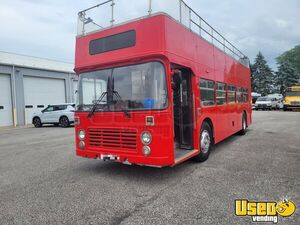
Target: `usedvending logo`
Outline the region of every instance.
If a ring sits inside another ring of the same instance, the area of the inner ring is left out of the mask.
[[[235,215],[241,217],[245,217],[249,216],[252,218],[252,222],[269,222],[278,223],[278,218],[279,216],[284,217],[289,217],[293,215],[296,209],[296,207],[294,203],[290,200],[285,199],[276,203],[277,202],[258,202],[250,201],[242,199],[237,199],[239,200],[235,200]]]

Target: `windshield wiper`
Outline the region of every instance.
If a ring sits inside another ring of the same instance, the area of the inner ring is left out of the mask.
[[[126,117],[131,118],[131,116],[128,110],[129,109],[127,109],[122,106],[121,105],[121,110],[124,114]],[[118,91],[113,90],[113,96],[114,94],[117,98],[117,101],[122,101],[122,99],[118,92]]]
[[[91,118],[94,114],[96,109],[99,104],[100,103],[101,103],[104,98],[107,94],[107,92],[103,92],[96,102],[93,104],[93,106],[88,115],[88,118]]]
[[[93,106],[88,115],[88,118],[91,118],[94,114],[98,106],[107,95],[107,105],[109,109],[111,104],[112,105],[114,101],[114,96],[116,96],[116,100],[118,101],[122,101],[122,99],[119,93],[117,93],[119,92],[114,90],[114,78],[112,78],[114,70],[115,69],[112,69],[110,78],[109,76],[108,78],[107,85],[107,91],[102,93],[101,95],[93,105]],[[131,118],[131,116],[127,109],[125,109],[122,105],[122,111],[126,117]]]
[[[114,90],[114,78],[112,78],[111,88],[112,94],[112,99],[114,95],[115,96],[117,97],[117,101],[122,101],[122,99],[119,93],[117,92],[119,91]],[[121,108],[123,109],[121,109],[125,116],[129,118],[131,118],[131,116],[128,111],[129,110],[125,109],[122,105]]]
[[[100,103],[101,103],[105,96],[107,96],[107,104],[109,100],[109,96],[111,84],[111,78],[114,70],[113,68],[110,75],[111,76],[107,78],[107,91],[102,93],[101,95],[93,105],[93,106],[88,115],[88,118],[91,118],[94,114],[96,110],[96,109]]]
[[[123,108],[122,111],[126,117],[131,118],[131,114],[130,114],[128,109]]]

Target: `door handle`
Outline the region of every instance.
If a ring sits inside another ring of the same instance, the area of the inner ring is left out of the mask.
[[[0,106],[0,110],[3,110],[4,108],[4,106]]]

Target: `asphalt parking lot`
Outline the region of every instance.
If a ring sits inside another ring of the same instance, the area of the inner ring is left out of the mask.
[[[49,127],[38,129],[29,127],[25,128],[0,128],[0,224],[228,224],[252,224],[250,218],[239,218],[234,215],[234,200],[239,198],[252,200],[273,201],[278,201],[285,197],[291,198],[298,208],[291,218],[279,218],[278,224],[300,224],[299,216],[300,198],[300,112],[259,111],[252,114],[254,122],[245,136],[235,135],[215,147],[208,161],[201,164],[190,161],[173,168],[166,168],[160,169],[135,166],[130,166],[88,159],[76,158],[74,150],[74,133],[73,128],[64,129],[57,127]]]

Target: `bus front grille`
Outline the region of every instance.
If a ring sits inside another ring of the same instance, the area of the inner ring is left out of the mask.
[[[137,131],[132,129],[128,129],[108,128],[94,128],[88,130],[89,140],[89,142],[90,146],[97,147],[101,148],[101,147],[105,148],[123,150],[133,150],[137,149]]]
[[[291,101],[291,105],[298,105],[296,106],[300,105],[300,101]]]

